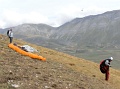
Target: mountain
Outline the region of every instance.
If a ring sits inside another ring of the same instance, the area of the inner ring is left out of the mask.
[[[102,46],[107,47],[115,45],[113,46],[116,47],[120,47],[120,34],[119,36],[120,32],[120,24],[119,26],[120,22],[120,10],[116,10],[116,11],[105,12],[105,13],[97,15],[89,16],[82,18],[77,18],[59,27],[55,33],[51,35],[51,38],[57,40],[59,43],[64,44],[70,46],[74,46],[79,48],[81,46],[99,46],[97,47]]]
[[[49,36],[54,32],[55,28],[56,27],[52,27],[48,25],[44,24],[22,24],[14,27],[10,27],[13,29],[15,39],[16,38],[23,39],[23,40],[39,45],[44,45],[45,47],[47,41],[49,43],[50,42],[49,39],[50,41]],[[5,35],[8,29],[9,29],[11,28],[8,28],[0,30],[0,34],[1,33]]]
[[[39,51],[36,54],[40,55],[46,58],[46,61],[42,61],[35,59],[31,59],[30,57],[24,56],[16,52],[8,47],[9,41],[9,39],[4,35],[0,35],[0,51],[1,49],[0,58],[0,89],[120,89],[120,71],[112,68],[110,68],[110,77],[109,81],[105,81],[104,79],[105,75],[101,73],[99,69],[99,64],[86,60],[82,58],[78,58],[64,53],[53,50],[33,44],[21,40],[15,39],[14,38],[14,42],[19,43],[17,44],[22,45],[26,44],[31,46]]]
[[[37,36],[47,38],[49,37],[54,29],[54,27],[49,26],[45,24],[21,24],[23,25],[19,25],[15,27],[10,27],[13,29],[15,37],[19,38],[20,37],[24,38],[27,37],[33,37]],[[5,32],[10,28],[6,28],[6,30],[5,28],[3,32],[5,35]]]
[[[53,27],[43,24],[24,24],[14,27],[13,28],[15,36],[15,37],[20,38],[26,40],[30,42],[34,42],[40,44],[40,40],[41,41],[48,40],[44,42],[43,43],[45,44],[50,42],[55,44],[62,45],[70,46],[78,48],[81,46],[85,46],[100,47],[106,47],[104,48],[110,47],[114,47],[120,48],[120,39],[119,41],[120,35],[120,29],[119,31],[120,25],[120,10],[116,10],[112,11],[106,12],[102,14],[88,16],[83,18],[78,18],[74,19],[71,21],[64,24],[59,27]],[[6,31],[5,29],[4,31]]]
[[[0,33],[4,33],[4,31],[1,27],[0,29]]]
[[[81,18],[76,18],[58,27],[52,27],[48,25],[44,24],[23,24],[18,26],[12,27],[14,32],[14,38],[18,38],[34,44],[40,45],[45,47],[57,50],[77,57],[81,57],[86,59],[91,60],[98,63],[101,59],[104,59],[108,57],[113,56],[115,60],[114,63],[115,68],[120,68],[119,62],[120,62],[119,56],[120,42],[120,18],[120,10],[115,10],[113,11],[109,11],[101,14],[88,16]],[[10,28],[6,28],[1,30],[0,31],[2,34],[6,34],[6,31]]]
[[[13,28],[14,30],[15,37],[20,38],[21,38],[28,41],[34,43],[38,43],[39,45],[41,41],[44,44],[49,44],[49,41],[52,45],[54,42],[54,44],[70,46],[78,48],[81,46],[101,47],[109,48],[112,47],[116,48],[114,47],[120,48],[120,39],[119,41],[120,35],[120,29],[119,31],[120,25],[120,10],[114,10],[116,11],[112,11],[106,12],[102,14],[97,15],[93,15],[82,18],[78,18],[74,19],[71,21],[66,23],[59,27],[53,27],[43,24],[25,24],[17,26]]]

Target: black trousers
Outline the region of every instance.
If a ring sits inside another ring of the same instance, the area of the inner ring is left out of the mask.
[[[9,37],[10,39],[10,43],[12,43],[13,37]]]

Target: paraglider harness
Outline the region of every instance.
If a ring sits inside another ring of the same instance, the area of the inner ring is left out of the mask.
[[[109,66],[105,65],[105,61],[108,60],[107,58],[106,60],[102,60],[100,63],[100,71],[103,73],[105,73],[109,70]]]
[[[7,32],[7,36],[9,37],[9,29]]]

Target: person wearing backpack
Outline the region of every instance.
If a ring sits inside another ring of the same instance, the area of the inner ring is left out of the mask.
[[[7,31],[7,36],[9,37],[10,41],[11,44],[13,39],[13,34],[12,29],[11,29]]]
[[[111,67],[110,63],[113,59],[113,57],[109,57],[111,58],[108,58],[104,60],[101,61],[100,66],[100,70],[104,75],[105,73],[105,80],[108,81],[109,77],[109,67]]]

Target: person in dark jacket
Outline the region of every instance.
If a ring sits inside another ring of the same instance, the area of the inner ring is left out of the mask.
[[[110,63],[113,59],[113,57],[111,57],[107,59],[101,61],[100,66],[100,70],[104,75],[105,73],[105,80],[108,81],[109,77],[109,67],[111,67]]]

